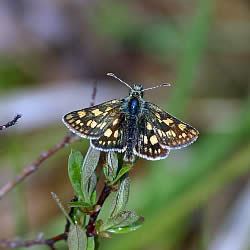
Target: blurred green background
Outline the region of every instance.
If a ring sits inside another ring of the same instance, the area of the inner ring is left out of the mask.
[[[166,160],[152,162],[139,159],[131,172],[132,179],[129,208],[145,217],[145,224],[137,231],[129,234],[113,236],[110,240],[101,240],[101,249],[189,250],[193,249],[206,250],[250,250],[250,182],[250,111],[249,87],[250,73],[249,69],[250,55],[250,2],[246,0],[196,0],[179,0],[109,1],[46,0],[26,1],[2,0],[0,4],[0,125],[10,120],[18,113],[24,114],[16,126],[0,133],[0,187],[12,179],[43,152],[61,141],[67,130],[61,121],[62,115],[70,111],[89,106],[94,82],[97,82],[96,104],[115,98],[123,98],[129,91],[117,81],[105,76],[106,72],[113,72],[127,82],[138,82],[148,87],[165,82],[171,82],[172,86],[147,92],[145,98],[161,106],[170,113],[198,129],[200,133],[199,140],[187,148],[171,152]],[[54,191],[65,204],[74,194],[67,175],[67,161],[71,147],[85,153],[89,143],[86,139],[61,150],[42,164],[39,170],[30,176],[0,201],[0,239],[12,239],[17,235],[27,239],[35,239],[40,232],[44,232],[46,239],[64,231],[65,220],[49,192]],[[63,241],[56,245],[60,249],[68,249]],[[40,246],[33,249],[48,249]]]

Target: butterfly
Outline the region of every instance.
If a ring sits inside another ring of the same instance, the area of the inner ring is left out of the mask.
[[[168,86],[171,84],[163,84],[150,88],[144,89],[142,85],[136,84],[132,87],[127,83],[120,79],[112,73],[108,73],[107,75],[115,78],[130,88],[129,95],[122,99],[114,99],[98,105],[83,109],[71,112],[63,116],[62,120],[67,127],[74,133],[81,137],[90,139],[90,143],[92,147],[101,151],[116,151],[124,154],[124,161],[134,162],[136,156],[150,160],[158,160],[166,158],[172,149],[179,149],[188,146],[198,138],[199,132],[194,128],[188,124],[183,122],[166,112],[155,104],[144,101],[143,96],[145,91],[163,86]]]

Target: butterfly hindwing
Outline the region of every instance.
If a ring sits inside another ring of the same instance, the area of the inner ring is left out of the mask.
[[[138,123],[139,132],[136,145],[135,146],[134,150],[134,154],[140,157],[150,160],[159,160],[167,157],[169,152],[168,148],[163,148],[160,144],[158,139],[153,129],[153,124],[151,124],[150,120],[146,120],[146,116],[142,116]]]
[[[146,115],[151,122],[158,139],[159,139],[161,145],[166,148],[173,149],[178,149],[187,146],[195,141],[198,137],[199,132],[194,128],[188,124],[181,121],[176,118],[163,110],[156,105],[149,102],[146,102],[145,104],[147,108],[147,115]]]
[[[116,99],[88,108],[71,112],[67,114],[63,117],[63,121],[68,128],[73,132],[82,137],[87,138],[93,139],[101,137],[106,129],[115,118],[119,116],[120,112],[121,100]]]
[[[123,113],[122,113],[114,117],[114,118],[110,124],[104,131],[103,135],[100,138],[91,140],[91,145],[95,148],[104,151],[113,151],[124,152],[126,148],[125,131],[125,117]]]

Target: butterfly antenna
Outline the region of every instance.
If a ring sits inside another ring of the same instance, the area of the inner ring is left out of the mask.
[[[107,75],[112,77],[118,80],[124,84],[131,89],[133,88],[130,86],[130,85],[119,78],[114,74],[112,73],[107,73]]]
[[[169,83],[166,83],[156,86],[144,89],[142,91],[150,90],[153,89],[166,86],[171,86],[171,84]]]

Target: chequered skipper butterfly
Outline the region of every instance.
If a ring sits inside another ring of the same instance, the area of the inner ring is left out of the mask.
[[[116,99],[88,108],[71,112],[65,115],[62,120],[69,129],[74,133],[82,137],[90,139],[91,146],[102,151],[115,151],[125,153],[123,160],[133,162],[137,156],[150,160],[159,160],[167,157],[171,149],[179,149],[188,146],[197,139],[199,132],[188,124],[179,120],[152,103],[144,101],[143,96],[144,91],[163,86],[169,86],[169,84],[164,84],[150,88],[143,89],[142,85],[134,84],[133,87],[120,79],[112,73],[108,73],[107,75],[114,77],[130,88],[130,92],[128,96],[123,99]]]

